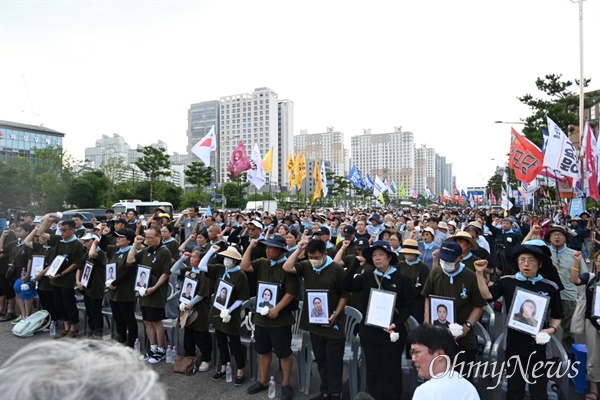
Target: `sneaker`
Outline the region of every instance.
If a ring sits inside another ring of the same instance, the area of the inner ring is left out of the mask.
[[[150,359],[154,354],[155,353],[151,350],[153,349],[148,349],[148,351],[144,354],[141,355],[137,358],[141,361],[146,361]]]
[[[16,325],[18,323],[22,320],[24,319],[22,315],[19,315],[17,318],[12,321],[11,322],[12,325]]]
[[[293,396],[293,390],[291,386],[290,385],[286,385],[281,387],[281,400],[292,400]]]
[[[245,376],[237,376],[235,380],[234,384],[236,387],[241,386],[245,383]]]
[[[247,393],[252,395],[268,389],[268,387],[267,385],[263,385],[260,381],[257,381],[247,389]]]
[[[204,361],[202,361],[199,367],[199,371],[201,372],[205,372],[209,370],[210,366],[210,364],[208,362]]]
[[[162,361],[166,358],[166,351],[158,351],[154,353],[151,358],[147,359],[150,364],[156,364]]]
[[[226,376],[226,372],[222,372],[219,370],[213,375],[212,380],[214,381],[218,381],[225,377]]]

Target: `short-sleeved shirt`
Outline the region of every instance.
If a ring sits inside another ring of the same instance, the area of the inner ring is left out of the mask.
[[[62,255],[67,256],[64,263],[57,272],[61,273],[71,265],[76,264],[78,268],[82,265],[84,258],[84,249],[82,244],[77,240],[68,240],[70,241],[61,240],[59,236],[51,235],[50,242],[56,249],[55,256]],[[75,287],[75,282],[76,268],[70,272],[50,281],[51,285],[66,288],[71,288]],[[53,260],[49,260],[51,264]]]
[[[12,241],[4,245],[4,253],[8,255],[8,260],[10,264],[12,264],[16,271],[13,274],[13,279],[21,275],[20,274],[23,267],[26,271],[28,265],[28,261],[31,257],[32,250],[21,242],[16,241]]]
[[[44,263],[43,267],[46,268],[49,264],[49,260],[54,258],[55,250],[53,247],[48,245],[46,247],[38,242],[32,242],[33,248],[31,255],[34,256],[44,256]],[[52,287],[50,283],[50,279],[46,276],[43,276],[38,282],[37,290],[47,291],[51,291]],[[32,272],[37,275],[36,271]]]
[[[135,257],[136,265],[146,266],[151,268],[151,273],[149,279],[149,287],[154,286],[162,274],[170,275],[171,261],[171,254],[169,250],[161,244],[156,248],[145,248],[138,252]],[[166,304],[168,285],[166,280],[152,295],[140,297],[139,302],[141,306],[157,308],[164,308]]]
[[[172,257],[172,261],[173,263],[179,259],[179,248],[180,244],[173,238],[171,238],[171,240],[167,242],[162,242],[165,246],[170,252]]]
[[[84,262],[79,266],[79,270],[83,273],[85,270],[85,266],[86,262],[90,262],[93,265],[87,288],[84,289],[84,294],[93,299],[102,299],[104,296],[105,281],[106,273],[106,253],[98,248],[97,251],[97,257],[94,259],[90,259],[88,253],[85,253]]]
[[[562,319],[564,315],[560,296],[560,292],[556,283],[546,279],[536,282],[535,284],[530,281],[521,281],[516,279],[515,275],[507,275],[498,280],[489,288],[493,301],[503,296],[507,313],[511,310],[511,306],[513,301],[515,293],[518,287],[528,290],[550,297],[549,310],[549,317],[555,319]],[[545,351],[545,345],[537,345],[531,335],[509,328],[505,325],[504,329],[506,333],[504,345],[507,352],[522,354],[529,354],[534,350],[543,355]],[[545,322],[542,329],[548,326]]]
[[[135,272],[135,268],[129,268],[127,261],[128,251],[123,251],[116,246],[109,245],[107,248],[107,264],[116,263],[115,275],[115,279],[112,284],[117,289],[108,291],[109,300],[117,302],[130,302],[135,301],[135,296],[134,287],[136,275]]]
[[[333,262],[317,274],[308,260],[305,261],[297,262],[295,265],[297,276],[304,276],[305,289],[319,289],[328,291],[327,298],[329,313],[328,317],[336,310],[338,302],[342,298],[349,298],[350,294],[341,288],[341,284],[344,274],[344,270],[342,266]],[[320,324],[310,324],[308,318],[308,310],[312,307],[308,303],[308,296],[304,294],[305,303],[301,315],[300,327],[316,335],[332,339],[341,339],[345,338],[345,315],[343,311],[337,316],[336,322],[337,330],[332,328],[325,327]]]
[[[242,271],[229,272],[228,276],[224,276],[226,266],[218,264],[208,265],[207,277],[213,282],[213,287],[217,288],[221,279],[233,286],[233,288],[226,308],[228,308],[235,302],[239,300],[244,301],[250,299],[248,281],[245,273]],[[219,316],[220,310],[213,306],[211,312],[211,321],[216,329],[229,335],[240,336],[241,314],[241,306],[232,311],[230,315],[232,320],[225,324]]]
[[[259,282],[265,282],[276,283],[279,285],[278,292],[278,301],[280,301],[283,293],[297,296],[299,291],[299,283],[297,275],[286,273],[283,269],[283,261],[271,266],[271,260],[265,258],[261,258],[251,262],[251,265],[256,275]],[[291,311],[283,308],[275,319],[271,319],[267,316],[264,316],[259,313],[255,314],[255,325],[267,328],[271,327],[276,328],[293,325],[295,321],[294,317]]]
[[[415,291],[416,297],[421,297],[421,292],[426,281],[429,276],[430,271],[427,265],[423,262],[419,262],[413,265],[409,265],[406,261],[400,261],[397,266],[398,270],[409,277]]]
[[[475,307],[484,307],[487,303],[481,295],[478,286],[476,274],[465,267],[462,272],[453,277],[453,284],[450,283],[450,278],[444,273],[442,268],[438,267],[431,272],[427,280],[421,294],[425,297],[432,295],[454,298],[454,322],[461,325],[466,322]],[[464,337],[458,340],[458,344],[467,349],[475,349],[477,346],[477,341],[475,333],[472,328]]]

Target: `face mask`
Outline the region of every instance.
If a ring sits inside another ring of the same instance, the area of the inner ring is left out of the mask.
[[[324,264],[323,260],[317,260],[309,259],[310,262],[313,268],[318,268]]]
[[[229,258],[225,258],[223,262],[223,263],[227,269],[233,266],[235,261]]]
[[[439,261],[440,265],[445,272],[450,273],[454,272],[456,269],[456,265],[457,264],[446,261],[440,259]]]

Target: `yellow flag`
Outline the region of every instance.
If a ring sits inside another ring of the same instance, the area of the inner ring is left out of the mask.
[[[315,160],[315,164],[313,173],[313,177],[315,180],[315,186],[314,190],[313,197],[311,204],[314,204],[315,200],[321,197],[321,192],[323,188],[323,183],[321,177],[320,169],[319,165],[318,160]]]
[[[307,176],[306,169],[306,159],[305,155],[303,155],[301,156],[300,165],[300,169],[299,167],[300,173],[300,180],[304,180]]]
[[[289,177],[290,191],[292,186],[296,184],[296,180],[294,170],[294,162],[292,154],[290,152],[286,165],[286,169],[289,173]]]
[[[378,199],[385,207],[385,200],[383,194],[383,192],[381,192],[378,198]]]
[[[295,183],[297,187],[299,191],[302,187],[301,165],[301,158],[300,153],[297,153],[296,156],[294,164],[294,169]]]
[[[274,147],[271,147],[267,153],[265,155],[263,159],[263,166],[265,173],[271,173],[272,169],[273,148]]]

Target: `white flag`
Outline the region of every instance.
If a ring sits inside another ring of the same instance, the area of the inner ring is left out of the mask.
[[[381,193],[385,192],[386,188],[386,187],[382,180],[376,175],[376,178],[374,184],[374,188],[373,192],[375,197],[378,198]]]
[[[323,187],[322,192],[323,190],[323,198],[327,197],[328,193],[328,189],[327,182],[325,165],[324,161],[321,161],[320,168],[321,182],[322,180]],[[317,162],[319,161],[314,161]]]
[[[216,142],[214,128],[215,128],[214,123],[213,125],[207,134],[201,139],[191,148],[191,152],[202,160],[206,166],[210,166],[210,152],[215,151],[216,149]]]
[[[248,172],[248,178],[255,186],[258,191],[265,185],[266,181],[266,174],[264,170],[263,163],[258,144],[255,143],[251,153],[250,162],[251,168]]]
[[[559,172],[565,176],[572,177],[574,183],[578,180],[580,176],[579,166],[576,151],[574,145],[558,126],[549,118],[547,118],[549,135],[543,165],[549,168],[551,172]]]
[[[506,190],[503,187],[501,194],[502,201],[501,203],[501,207],[505,210],[509,210],[513,207],[513,203],[509,200]]]

